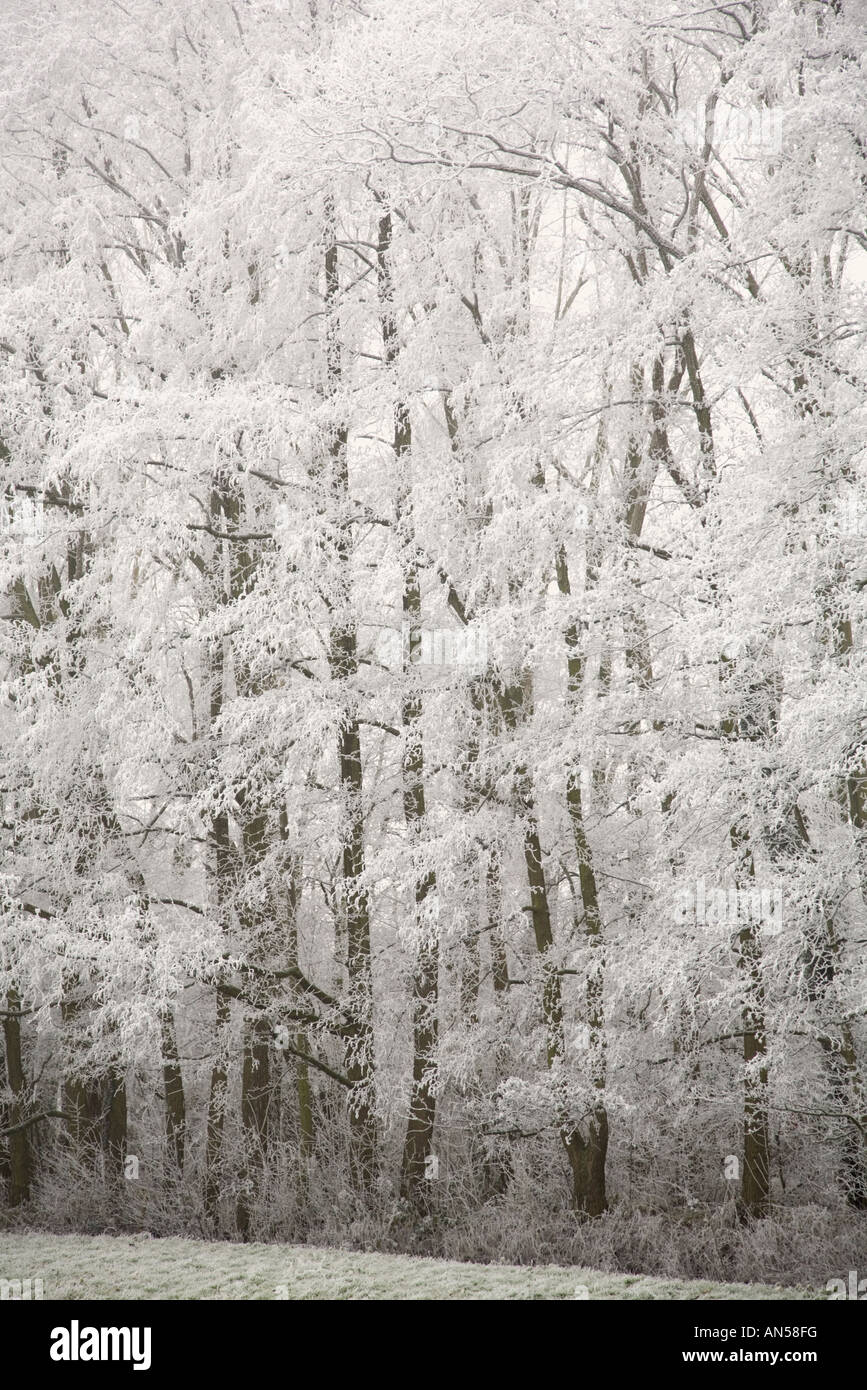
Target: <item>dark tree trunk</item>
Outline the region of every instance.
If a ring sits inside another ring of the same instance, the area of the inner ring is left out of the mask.
[[[29,1098],[23,1065],[21,1015],[22,1002],[15,988],[8,990],[3,1021],[7,1082],[12,1098],[10,1105],[0,1108],[0,1130],[7,1130],[8,1160],[6,1165],[7,1187],[7,1202],[10,1207],[18,1207],[30,1198],[33,1164],[31,1141],[32,1127],[23,1127],[29,1107]]]
[[[167,1005],[160,1009],[160,1022],[164,1103],[164,1130],[169,1161],[178,1176],[182,1177],[184,1172],[186,1124],[186,1111],[184,1087],[178,1052],[173,1009]]]
[[[332,679],[346,701],[337,728],[338,775],[341,794],[340,822],[341,828],[340,863],[345,916],[348,986],[345,1072],[351,1084],[348,1099],[351,1139],[350,1164],[353,1186],[362,1191],[372,1187],[378,1166],[378,1140],[374,1094],[375,1067],[369,898],[364,882],[364,826],[363,781],[360,722],[348,698],[358,670],[357,635],[352,603],[350,567],[353,541],[346,515],[350,498],[346,424],[339,422],[332,425],[329,452],[329,491],[339,515],[333,528],[338,593],[333,607],[329,661]],[[342,381],[342,359],[339,316],[340,283],[336,220],[332,198],[326,200],[325,300],[326,312],[326,384],[331,398],[339,392]]]

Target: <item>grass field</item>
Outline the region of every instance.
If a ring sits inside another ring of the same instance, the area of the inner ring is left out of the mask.
[[[786,1300],[824,1297],[824,1290],[662,1279],[555,1266],[484,1265],[289,1245],[235,1244],[175,1238],[0,1233],[0,1280],[40,1280],[44,1300],[424,1300],[728,1300]]]

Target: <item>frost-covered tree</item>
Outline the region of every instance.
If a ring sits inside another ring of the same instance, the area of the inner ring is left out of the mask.
[[[110,1183],[128,1150],[144,1156],[158,1188],[193,1192],[211,1228],[269,1232],[278,1200],[299,1231],[335,1197],[341,1222],[390,1208],[420,1225],[454,1201],[503,1201],[524,1181],[589,1217],[625,1200],[648,1206],[719,1199],[735,1174],[743,1218],[763,1218],[787,1198],[867,1206],[864,923],[867,888],[867,780],[863,700],[865,126],[859,6],[614,4],[602,23],[587,4],[398,0],[326,5],[133,1],[121,11],[106,0],[79,0],[71,12],[23,4],[5,23],[0,364],[3,817],[0,964],[6,1065],[0,1108],[10,1202],[26,1200],[61,1153],[85,1153]]]

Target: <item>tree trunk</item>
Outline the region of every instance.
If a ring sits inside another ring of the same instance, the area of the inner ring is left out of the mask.
[[[299,1169],[297,1186],[299,1206],[303,1212],[307,1204],[309,1169],[315,1146],[315,1132],[312,1095],[308,1064],[305,1058],[310,1052],[307,1036],[302,1028],[295,1035],[296,1054],[295,1063]],[[299,969],[298,914],[301,892],[301,863],[299,858],[289,851],[287,874],[288,883],[284,899],[285,905],[287,958],[290,969]],[[288,819],[285,809],[280,812],[280,835],[284,845],[288,839]],[[307,1002],[296,982],[296,998],[303,1003]]]
[[[369,899],[364,882],[364,817],[360,722],[349,697],[358,669],[356,625],[352,602],[350,566],[353,542],[347,516],[350,498],[346,423],[332,422],[329,452],[331,502],[339,512],[333,529],[338,592],[333,608],[329,660],[331,676],[344,702],[337,729],[338,776],[341,793],[340,862],[345,916],[348,979],[346,1073],[351,1083],[348,1100],[351,1137],[350,1167],[353,1186],[362,1191],[372,1187],[378,1163],[378,1138],[375,1114],[374,1083],[375,1073]],[[326,385],[332,399],[339,391],[343,380],[339,314],[340,285],[336,220],[331,196],[326,199],[325,301],[326,311]]]
[[[227,1042],[226,1035],[231,1014],[229,997],[220,991],[219,982],[216,990],[213,1040],[214,1054],[207,1104],[204,1176],[204,1208],[207,1219],[214,1225],[218,1223],[221,1186],[220,1167],[228,1089],[226,1056]],[[213,849],[211,869],[214,888],[214,900],[222,935],[226,932],[225,912],[233,893],[233,850],[228,813],[222,809],[212,817],[211,834]],[[220,780],[219,751],[214,730],[223,710],[227,674],[224,641],[218,637],[212,644],[210,652],[210,677],[209,724],[212,743],[210,764],[217,786]],[[237,529],[238,516],[237,501],[225,476],[219,469],[214,479],[210,497],[211,522],[216,531]],[[231,580],[228,594],[220,571],[215,579],[218,603],[225,604],[231,595]]]
[[[230,1008],[228,999],[218,991],[215,1002],[215,1019],[214,1038],[215,1060],[212,1067],[208,1096],[204,1174],[204,1206],[206,1217],[215,1227],[218,1223],[221,1188],[220,1160],[221,1156],[227,1095],[227,1071],[225,1059],[226,1040],[225,1035],[230,1018]]]
[[[241,1189],[237,1205],[236,1217],[239,1230],[245,1240],[249,1237],[253,1204],[260,1189],[262,1172],[267,1163],[271,1131],[271,1112],[274,1100],[270,1067],[271,1053],[271,1024],[266,1016],[247,1021],[243,1043],[241,1113],[244,1141],[244,1160],[241,1176]]]
[[[9,1156],[7,1171],[8,1175],[7,1202],[10,1207],[17,1207],[29,1199],[31,1189],[33,1156],[31,1145],[31,1128],[15,1128],[22,1125],[27,1117],[28,1093],[23,1065],[21,1030],[21,999],[17,991],[13,988],[8,991],[3,1019],[7,1083],[12,1096],[12,1102],[0,1112],[4,1128],[11,1130],[7,1137]]]
[[[768,1101],[768,1079],[764,981],[762,969],[762,947],[758,923],[751,921],[743,926],[737,937],[737,967],[741,975],[743,1042],[743,1169],[741,1185],[741,1215],[748,1221],[767,1217],[770,1207],[770,1167]],[[719,673],[724,704],[730,709],[721,722],[721,736],[724,741],[753,736],[760,731],[754,724],[756,713],[747,697],[745,714],[738,708],[744,699],[733,694],[737,663],[724,655],[720,659]],[[729,839],[736,858],[736,884],[740,890],[755,878],[754,863],[747,830],[740,819],[730,827]]]
[[[174,1013],[170,1006],[166,1005],[160,1009],[159,1019],[160,1025],[164,1103],[164,1130],[169,1159],[178,1176],[182,1177],[184,1170],[186,1118],[185,1095],[176,1039]]]
[[[401,1193],[416,1202],[423,1202],[426,1194],[427,1162],[432,1153],[436,1110],[435,1088],[438,1029],[438,991],[439,943],[436,926],[427,919],[424,902],[437,889],[434,873],[421,873],[413,884],[416,937],[412,975],[413,1053],[410,1111],[404,1144],[401,1171]],[[411,856],[422,838],[425,823],[424,754],[421,728],[422,699],[414,666],[420,654],[421,630],[421,596],[415,554],[415,538],[411,514],[409,468],[412,446],[411,420],[407,402],[398,400],[394,408],[393,446],[397,477],[396,521],[403,582],[402,611],[409,628],[409,652],[402,669],[404,692],[401,702],[403,805]],[[400,348],[394,308],[392,217],[387,211],[380,217],[377,262],[385,365],[391,369],[398,363]]]
[[[572,1164],[576,1207],[590,1215],[598,1215],[607,1209],[605,1174],[608,1138],[608,1120],[604,1097],[606,1082],[606,1045],[604,999],[605,955],[596,878],[584,821],[580,765],[576,762],[568,769],[566,796],[576,858],[578,865],[580,890],[584,914],[584,932],[590,955],[585,984],[585,1000],[590,1082],[597,1095],[588,1129],[586,1145],[575,1146],[569,1156]],[[583,661],[580,654],[580,636],[577,623],[569,622],[566,632],[568,691],[576,719],[583,677]],[[560,552],[557,565],[558,586],[567,597],[571,591],[565,555]]]

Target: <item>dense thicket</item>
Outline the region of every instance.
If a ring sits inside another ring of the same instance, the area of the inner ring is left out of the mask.
[[[3,18],[0,257],[0,630],[0,980],[5,1066],[0,1072],[0,1177],[23,1215],[255,1235],[312,1233],[460,1249],[460,1231],[517,1221],[496,1252],[544,1255],[573,1218],[720,1208],[747,1223],[824,1209],[860,1231],[867,1202],[867,714],[865,708],[867,117],[864,4],[617,0],[602,11],[580,0],[78,1],[69,7],[21,0]]]

